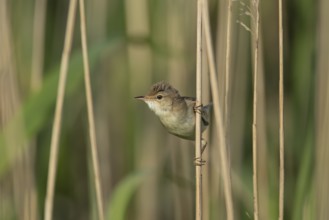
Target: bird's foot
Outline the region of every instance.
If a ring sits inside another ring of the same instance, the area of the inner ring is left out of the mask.
[[[203,158],[198,157],[194,159],[194,165],[197,166],[202,166],[206,164],[206,161],[204,160],[201,159]]]
[[[201,104],[202,105],[195,106],[193,107],[194,111],[195,112],[201,114],[202,113],[203,105]]]

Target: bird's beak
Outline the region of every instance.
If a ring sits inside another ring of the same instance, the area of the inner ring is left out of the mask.
[[[137,96],[133,98],[144,101],[145,100],[145,96]]]

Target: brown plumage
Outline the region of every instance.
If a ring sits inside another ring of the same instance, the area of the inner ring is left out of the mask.
[[[149,92],[148,93],[149,97],[150,96],[154,95],[160,92],[166,91],[170,91],[172,94],[176,94],[179,95],[179,92],[173,87],[168,83],[163,81],[159,81],[161,82],[156,83],[153,85],[152,86]]]
[[[209,112],[211,105],[196,107],[196,102],[195,98],[189,97],[181,96],[177,90],[168,83],[163,81],[156,83],[152,86],[147,95],[134,97],[145,102],[149,107],[159,118],[164,127],[172,134],[185,139],[194,140],[195,138],[195,112],[197,111],[201,112],[202,124],[202,131],[204,131],[209,124]]]

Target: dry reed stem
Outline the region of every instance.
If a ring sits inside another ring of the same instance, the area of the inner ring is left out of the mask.
[[[279,190],[279,220],[283,220],[284,214],[284,123],[283,125],[284,119],[283,111],[284,105],[284,89],[283,85],[284,79],[283,80],[284,75],[283,70],[283,29],[282,8],[282,0],[279,0],[279,141],[280,147],[279,145],[280,157],[280,172],[279,177],[280,175]]]
[[[258,106],[257,102],[258,94],[257,96],[258,84],[258,58],[259,36],[259,2],[260,1],[257,0],[253,1],[254,6],[254,10],[256,17],[254,37],[255,42],[254,47],[255,45],[254,52],[254,77],[253,100],[253,115],[252,134],[253,164],[253,191],[254,213],[254,220],[258,220],[259,219],[259,215],[258,188],[258,180],[257,165],[258,157],[257,159],[258,148],[257,143],[258,139],[257,118],[257,106]]]
[[[329,56],[329,44],[328,40],[329,34],[329,30],[327,22],[327,13],[329,6],[329,2],[326,0],[319,1],[319,20],[317,30],[318,41],[317,44],[317,54],[316,89],[315,99],[316,103],[316,114],[315,112],[316,120],[316,144],[315,167],[315,175],[316,177],[314,182],[315,214],[313,214],[313,219],[321,219],[319,220],[329,219],[329,187],[328,189],[329,181],[329,174],[327,170],[329,165],[329,153],[328,149],[329,143],[329,139],[328,135],[329,131],[329,62],[328,64]]]
[[[229,129],[228,125],[229,121],[229,106],[228,102],[230,89],[230,74],[231,46],[231,36],[232,16],[232,0],[227,0],[228,2],[228,7],[226,36],[226,40],[225,69],[225,85],[224,102],[225,108],[224,112],[225,124],[224,124],[226,132],[225,131],[226,138],[227,142],[229,138],[229,133],[228,135]]]
[[[80,18],[81,39],[83,59],[84,71],[84,77],[86,93],[87,110],[88,116],[89,129],[91,153],[92,153],[92,163],[95,185],[96,197],[98,216],[100,220],[104,220],[104,213],[102,197],[102,193],[100,176],[99,165],[99,161],[97,152],[96,133],[94,116],[93,105],[92,93],[91,88],[90,75],[88,57],[87,41],[86,30],[86,24],[85,11],[84,0],[79,0]]]
[[[214,107],[214,112],[216,121],[216,125],[219,131],[218,140],[220,144],[220,160],[221,164],[224,189],[224,193],[226,206],[227,218],[229,220],[233,220],[234,218],[233,204],[231,188],[231,183],[229,166],[225,133],[223,124],[222,113],[220,108],[219,93],[215,63],[214,59],[210,28],[208,6],[208,1],[204,0],[202,17],[204,30],[206,41],[206,47],[208,62],[210,73],[210,78],[211,90],[213,99]]]
[[[36,0],[35,3],[34,13],[33,30],[33,38],[32,61],[32,65],[31,74],[30,87],[31,91],[35,91],[40,88],[42,84],[44,59],[44,48],[45,32],[45,28],[47,1],[45,0]],[[38,218],[37,209],[38,211],[38,205],[36,189],[33,189],[30,196],[29,200],[30,200],[27,208],[30,212],[30,219],[37,220]],[[34,137],[30,142],[30,150],[29,154],[31,158],[31,161],[34,161],[36,152],[36,140]]]
[[[1,164],[2,168],[0,188],[0,219],[10,219],[15,217],[22,220],[36,220],[37,207],[36,196],[36,189],[34,178],[33,160],[34,150],[29,146],[26,132],[23,114],[21,114],[22,102],[19,87],[18,73],[16,69],[18,65],[16,61],[15,50],[15,43],[17,43],[12,35],[11,16],[11,4],[6,1],[1,1],[0,4],[0,91],[0,134],[2,140],[0,144],[0,148],[2,152],[1,158],[3,163]]]
[[[35,5],[34,17],[33,32],[33,47],[32,61],[31,84],[31,89],[34,90],[39,89],[42,83],[43,64],[44,58],[44,51],[45,29],[45,23],[46,19],[45,18],[46,14],[47,2],[46,0],[36,0]]]
[[[210,188],[212,181],[211,177],[212,177],[210,172],[212,168],[209,166],[204,166],[202,172],[203,179],[202,182],[203,185],[202,190],[202,196],[203,200],[202,203],[203,207],[204,207],[202,211],[203,211],[202,215],[203,219],[208,220],[210,219],[210,208],[209,208],[211,203],[210,198],[213,198],[213,193]],[[206,90],[207,91],[202,93],[202,102],[205,103],[210,103],[210,95],[209,90],[210,86],[209,81],[209,76],[208,74],[203,74],[202,76],[202,88],[209,88]],[[206,162],[207,161],[211,160],[210,157],[212,150],[210,146],[208,149],[203,152],[203,159],[204,157]],[[212,141],[209,140],[209,130],[206,130],[202,135],[202,137],[206,140],[208,140],[208,143]],[[207,64],[207,58],[206,53],[202,53],[202,62],[203,64]],[[208,65],[202,65],[202,71],[203,73],[207,73],[208,71]],[[202,39],[202,44],[203,44],[202,48],[206,48],[206,42],[204,36]]]
[[[197,0],[197,34],[196,57],[196,106],[201,106],[202,102],[202,14],[203,0]],[[195,166],[196,172],[196,220],[202,220],[202,166]],[[202,162],[201,147],[201,114],[196,112],[196,126],[195,130],[196,134],[195,141],[195,157]]]
[[[64,97],[67,74],[69,57],[70,52],[72,47],[72,43],[74,23],[75,14],[76,12],[77,0],[70,1],[67,23],[65,38],[64,47],[62,55],[58,88],[54,121],[51,139],[50,154],[47,183],[47,189],[45,201],[44,220],[51,220],[52,218],[53,203],[54,197],[54,191],[56,175],[58,156],[58,148],[60,132],[61,126],[62,112]]]

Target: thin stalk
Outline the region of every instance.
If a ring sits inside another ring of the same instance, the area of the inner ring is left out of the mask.
[[[202,102],[202,12],[203,0],[197,0],[197,34],[196,57],[196,106],[201,106]],[[196,220],[202,220],[202,166],[195,166],[196,172]],[[201,147],[201,115],[197,110],[196,117],[196,128],[195,133],[196,131],[195,144],[195,157],[202,162]]]
[[[283,68],[283,29],[282,8],[282,0],[279,0],[279,139],[280,147],[279,145],[280,157],[280,167],[279,198],[279,220],[283,220],[284,212],[284,124],[283,126],[284,118],[283,112],[284,104],[284,89],[283,85],[284,79],[283,80],[284,75]]]
[[[84,77],[86,93],[87,110],[88,116],[89,129],[90,143],[92,158],[92,162],[95,185],[96,197],[98,216],[100,220],[104,220],[104,213],[102,197],[102,193],[100,176],[99,165],[99,161],[97,152],[96,133],[94,115],[93,106],[93,102],[91,88],[90,75],[88,57],[87,41],[86,30],[86,24],[85,11],[84,0],[79,0],[80,15],[80,19],[81,39],[83,59],[84,71]]]
[[[219,135],[217,136],[220,149],[220,158],[222,173],[224,190],[225,202],[226,206],[227,218],[229,220],[233,220],[234,218],[233,204],[231,188],[230,168],[228,160],[227,148],[227,144],[225,135],[225,131],[223,123],[223,118],[222,112],[220,106],[218,85],[216,69],[213,50],[212,42],[211,37],[209,17],[208,6],[208,1],[204,0],[203,10],[202,17],[204,30],[206,41],[206,49],[208,61],[210,75],[210,79],[211,89],[213,100],[214,106],[214,110],[216,125],[219,131]]]
[[[329,50],[329,43],[327,39],[329,38],[329,32],[327,14],[329,7],[329,3],[327,0],[319,1],[319,19],[317,30],[318,41],[317,42],[317,60],[316,82],[315,86],[316,90],[315,97],[316,106],[315,111],[316,124],[315,134],[316,138],[315,157],[315,178],[313,190],[315,192],[313,196],[314,200],[314,205],[309,209],[313,212],[311,216],[315,219],[328,219],[329,215],[329,187],[328,189],[329,181],[329,175],[327,169],[329,165],[329,153],[328,149],[329,143],[329,135],[328,137],[329,129],[329,62],[328,64],[329,56],[328,52]],[[311,146],[313,151],[315,147]],[[300,219],[299,217],[294,219]]]
[[[62,112],[65,90],[69,58],[70,52],[72,47],[72,43],[74,24],[74,20],[76,12],[77,0],[70,1],[67,23],[65,38],[64,47],[62,55],[58,88],[58,92],[57,96],[55,114],[52,133],[51,139],[50,154],[47,183],[47,191],[45,201],[44,220],[51,220],[52,218],[53,203],[54,197],[54,191],[58,158],[58,150],[59,138],[61,127]]]
[[[225,64],[225,85],[224,102],[225,108],[224,115],[225,121],[226,139],[227,141],[229,138],[229,133],[228,135],[229,129],[228,125],[229,121],[229,106],[228,102],[230,89],[230,70],[231,48],[230,43],[231,45],[231,36],[232,16],[232,0],[227,0],[228,2],[228,9],[227,20],[226,39],[226,45]]]
[[[256,19],[254,37],[255,41],[254,46],[254,77],[253,100],[253,113],[252,136],[253,141],[252,139],[253,145],[252,143],[253,153],[253,191],[254,213],[254,220],[258,220],[259,219],[259,215],[258,188],[258,181],[257,164],[258,160],[257,156],[258,150],[258,136],[257,117],[258,111],[257,113],[257,108],[258,104],[257,103],[258,95],[257,90],[258,92],[258,59],[259,37],[259,2],[260,1],[257,0],[253,1],[255,11]]]
[[[42,78],[44,55],[44,48],[45,32],[45,28],[47,1],[45,0],[36,0],[35,3],[33,31],[33,40],[32,61],[31,84],[31,89],[34,90],[39,89],[42,83]]]

